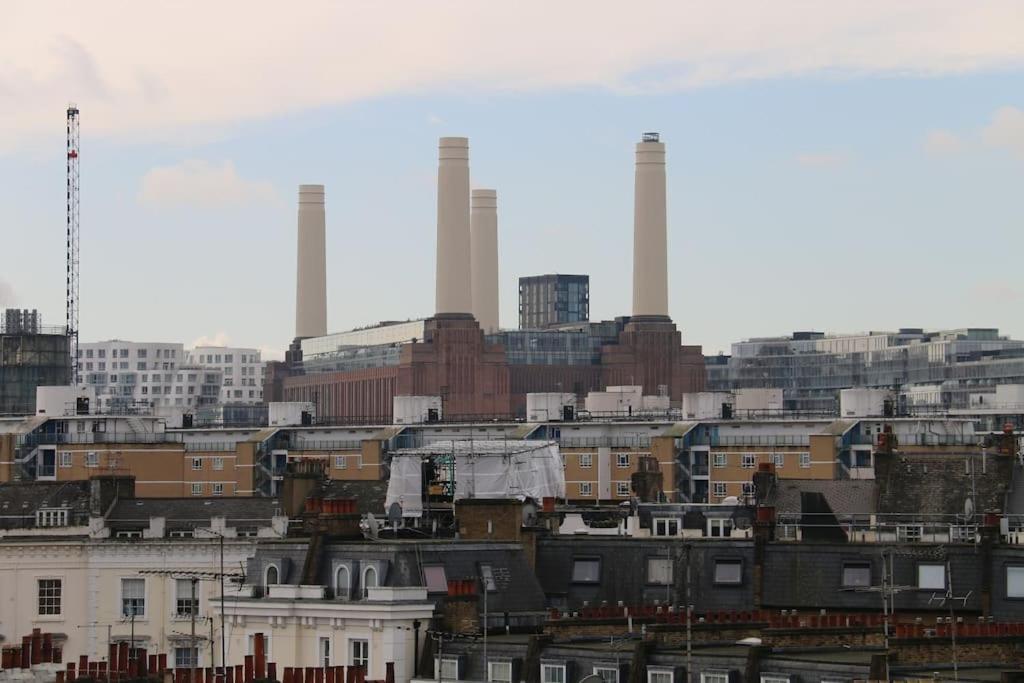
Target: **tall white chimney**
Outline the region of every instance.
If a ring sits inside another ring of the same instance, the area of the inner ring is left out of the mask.
[[[634,219],[633,304],[633,316],[644,318],[668,318],[666,187],[665,160],[665,148],[657,133],[644,133],[642,142],[636,144]]]
[[[439,140],[438,197],[436,281],[436,314],[472,314],[470,254],[470,216],[469,147],[468,138],[458,137],[444,137]]]
[[[324,185],[299,185],[297,233],[296,338],[326,335],[326,274]]]
[[[499,328],[498,251],[496,191],[491,189],[474,189],[471,195],[471,273],[473,313],[484,333],[496,332]]]

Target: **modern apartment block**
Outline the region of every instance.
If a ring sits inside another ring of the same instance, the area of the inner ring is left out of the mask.
[[[226,404],[248,403],[247,404],[261,403],[263,399],[264,366],[259,350],[252,348],[241,348],[217,346],[198,346],[185,352],[188,363],[199,367],[218,371],[222,374],[223,382],[219,398],[220,402]]]
[[[523,277],[519,278],[519,328],[525,330],[543,329],[565,324],[589,321],[589,275],[548,274],[537,276]]]
[[[219,368],[209,368],[189,363],[182,344],[168,343],[140,343],[117,340],[83,343],[79,347],[79,368],[82,381],[95,390],[98,410],[105,412],[143,412],[150,407],[192,407],[217,403],[221,395],[223,374]]]
[[[984,397],[995,393],[997,385],[1024,383],[1024,341],[1006,338],[996,328],[971,328],[931,331],[915,328],[904,328],[896,332],[872,332],[854,335],[828,335],[818,332],[796,332],[786,337],[756,338],[733,344],[731,357],[711,357],[706,359],[708,391],[729,391],[747,388],[778,388],[783,390],[785,410],[832,413],[837,410],[839,390],[855,387],[884,388],[899,393],[910,408],[944,410],[965,408],[985,402]]]

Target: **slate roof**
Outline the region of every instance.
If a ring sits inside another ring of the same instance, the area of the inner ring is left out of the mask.
[[[868,515],[876,512],[878,493],[876,482],[869,480],[841,480],[777,479],[766,500],[766,505],[775,507],[777,515],[796,514],[802,513],[801,493],[818,493],[822,494],[835,514],[840,517],[848,515]]]
[[[69,526],[87,525],[90,509],[90,481],[72,481],[70,482],[31,482],[6,484],[0,485],[0,528],[10,529],[31,527],[35,526],[36,511],[41,508],[65,507],[69,509]]]
[[[385,513],[385,502],[388,485],[388,481],[378,480],[330,480],[321,484],[316,495],[321,498],[328,499],[355,499],[357,503],[357,510],[362,516],[370,512],[379,518]]]
[[[223,498],[145,498],[123,499],[116,502],[107,517],[107,525],[113,529],[148,527],[150,517],[163,517],[166,521],[166,529],[208,527],[212,517],[227,516],[227,526],[269,526],[271,518],[281,513],[278,499],[255,497]]]
[[[938,454],[911,454],[875,455],[876,482],[879,488],[878,512],[885,514],[922,515],[952,515],[963,514],[965,501],[976,490],[973,502],[976,513],[1003,510],[1006,493],[1012,478],[1013,458],[989,454],[983,467],[981,453],[950,452]],[[970,459],[975,470],[972,476],[965,464]]]

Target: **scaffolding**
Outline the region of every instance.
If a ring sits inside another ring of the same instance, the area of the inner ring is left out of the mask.
[[[70,383],[69,351],[69,338],[64,327],[45,326],[41,324],[37,313],[33,311],[6,311],[0,322],[0,414],[30,415],[35,413],[37,387],[66,385]]]

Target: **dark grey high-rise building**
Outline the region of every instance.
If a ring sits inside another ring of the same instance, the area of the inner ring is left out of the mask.
[[[519,329],[544,329],[559,325],[589,321],[589,275],[548,274],[536,276],[523,277],[519,279]]]
[[[36,407],[36,387],[41,386],[60,386],[69,384],[71,379],[69,338],[64,327],[47,327],[42,325],[38,313],[34,310],[7,309],[0,321],[0,414],[34,414]]]

